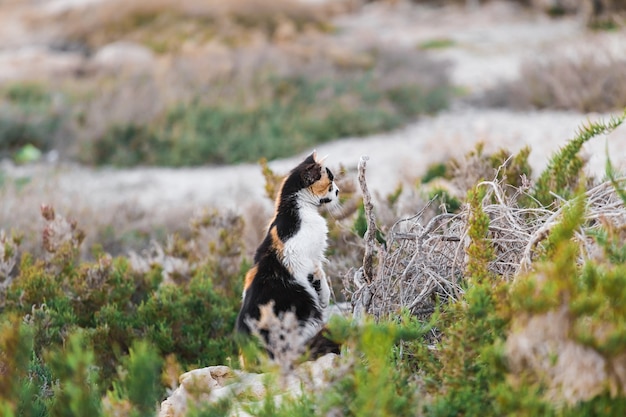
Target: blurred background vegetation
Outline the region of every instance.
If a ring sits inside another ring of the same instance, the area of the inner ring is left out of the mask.
[[[281,0],[269,3],[253,0],[216,1],[200,0],[117,1],[108,0],[70,6],[59,0],[27,15],[27,30],[39,34],[37,40],[47,50],[71,62],[49,74],[43,65],[39,73],[34,69],[7,76],[0,89],[0,156],[24,160],[38,156],[36,150],[85,164],[125,166],[146,165],[177,166],[233,163],[290,156],[323,142],[350,136],[361,136],[395,129],[423,115],[442,111],[463,92],[451,84],[445,60],[431,58],[428,51],[456,46],[451,38],[434,38],[413,46],[360,44],[345,41],[332,19],[365,6],[358,1],[307,2],[294,0]],[[595,53],[574,59],[565,55],[526,62],[517,81],[504,84],[473,100],[479,104],[517,108],[554,108],[586,112],[618,109],[626,103],[623,57],[606,53],[602,60]],[[593,28],[616,31],[622,21],[623,1],[536,0],[519,2],[519,6],[556,16],[577,14]],[[445,2],[414,2],[441,8]],[[4,6],[9,9],[29,2],[25,0]]]
[[[419,50],[385,49],[343,45],[337,41],[331,18],[338,11],[284,0],[266,4],[254,0],[219,1],[111,1],[51,15],[45,23],[58,29],[50,42],[62,50],[78,51],[88,59],[71,74],[60,79],[5,83],[1,93],[3,119],[0,123],[0,155],[11,156],[30,144],[45,153],[56,149],[64,158],[95,165],[108,164],[119,166],[152,165],[175,166],[231,163],[289,156],[320,143],[347,136],[361,136],[396,128],[423,114],[431,114],[446,108],[454,93],[446,74],[445,64],[435,62]]]

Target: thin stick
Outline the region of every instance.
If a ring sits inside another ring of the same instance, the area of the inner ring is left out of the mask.
[[[370,157],[363,155],[360,159],[358,166],[358,178],[363,197],[364,210],[367,224],[367,229],[364,236],[365,250],[363,261],[363,274],[365,279],[368,284],[374,280],[373,270],[374,260],[374,256],[379,247],[376,240],[376,228],[375,217],[373,211],[373,205],[371,199],[371,194],[369,193],[365,177],[366,165]]]

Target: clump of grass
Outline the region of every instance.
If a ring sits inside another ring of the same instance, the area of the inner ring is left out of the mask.
[[[444,163],[435,163],[428,166],[427,171],[420,180],[421,184],[426,184],[438,178],[444,178],[448,175],[449,167]]]
[[[422,50],[441,49],[449,48],[456,45],[455,41],[449,38],[436,38],[421,42],[417,47]]]
[[[451,195],[448,190],[442,187],[436,187],[429,190],[428,193],[428,199],[439,207],[438,212],[441,213],[453,213],[458,212],[461,206],[461,201],[457,198]]]
[[[541,173],[534,186],[534,191],[533,196],[540,204],[547,205],[560,198],[570,199],[581,182],[581,174],[584,163],[578,154],[584,144],[591,139],[601,134],[608,134],[622,124],[626,118],[626,112],[618,117],[612,118],[607,122],[603,121],[591,122],[587,125],[582,127],[574,139],[570,140],[561,150],[553,155],[546,169]]]
[[[19,150],[27,146],[35,147],[41,151],[47,151],[56,147],[66,116],[53,104],[51,92],[47,90],[45,85],[27,82],[11,84],[0,90],[0,109],[3,113],[0,117],[0,156],[10,157]]]
[[[28,107],[49,105],[51,101],[51,96],[50,94],[43,85],[35,83],[26,82],[24,83],[10,84],[5,88],[4,95],[10,102],[18,106]]]

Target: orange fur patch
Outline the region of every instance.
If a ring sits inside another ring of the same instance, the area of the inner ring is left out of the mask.
[[[276,226],[273,226],[270,231],[270,233],[272,240],[272,246],[276,251],[277,253],[281,258],[284,251],[284,244],[278,235]]]
[[[331,186],[331,181],[326,171],[327,170],[323,170],[322,177],[317,181],[310,186],[312,192],[317,195],[325,195],[328,191],[330,184]]]
[[[252,267],[247,273],[245,277],[244,286],[244,291],[247,290],[252,283],[257,273],[257,266]]]

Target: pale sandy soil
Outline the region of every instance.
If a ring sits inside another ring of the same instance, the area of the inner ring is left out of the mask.
[[[245,213],[255,212],[257,219],[267,213],[271,205],[264,196],[262,175],[258,166],[249,164],[236,166],[181,169],[138,168],[127,170],[101,169],[49,164],[16,167],[5,162],[2,170],[11,177],[28,177],[32,181],[19,191],[5,188],[0,214],[0,228],[27,228],[38,222],[38,205],[45,202],[53,203],[60,212],[69,213],[81,220],[101,224],[125,222],[132,227],[148,229],[152,227],[182,227],[195,209],[210,206],[227,207]],[[626,46],[623,34],[589,34],[574,17],[555,21],[517,9],[509,4],[496,3],[477,10],[410,8],[406,6],[374,5],[357,14],[338,18],[339,35],[346,42],[416,45],[432,39],[445,38],[455,41],[452,47],[432,51],[433,56],[451,62],[453,81],[471,92],[478,92],[504,79],[515,79],[520,63],[529,56],[547,56],[558,49],[603,45],[618,49]],[[361,155],[369,155],[368,178],[372,190],[383,194],[392,191],[399,181],[411,181],[423,174],[428,165],[452,157],[460,157],[480,141],[485,142],[487,150],[501,147],[517,150],[526,145],[532,146],[531,163],[536,172],[544,167],[551,153],[565,143],[585,121],[599,116],[556,111],[518,112],[507,110],[485,110],[457,104],[450,110],[432,117],[425,117],[402,129],[365,138],[346,138],[318,147],[318,153],[327,155],[330,166],[342,165],[354,169]],[[585,148],[590,171],[596,174],[603,172],[605,160],[605,147],[608,143],[612,160],[618,167],[626,168],[626,129],[619,129],[607,139],[597,138]],[[270,163],[274,169],[285,173],[301,156]]]

